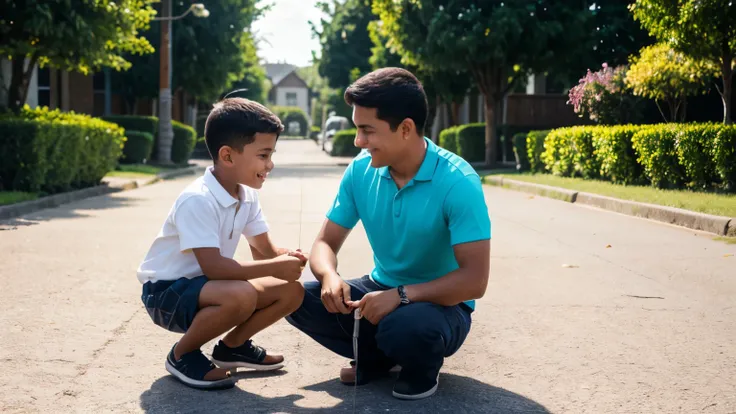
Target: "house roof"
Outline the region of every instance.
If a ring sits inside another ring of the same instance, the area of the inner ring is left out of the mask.
[[[271,81],[274,86],[279,84],[284,78],[297,69],[297,67],[293,65],[284,63],[265,63],[264,67],[266,71],[266,75]]]

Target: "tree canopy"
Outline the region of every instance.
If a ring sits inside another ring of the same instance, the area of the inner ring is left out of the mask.
[[[731,108],[733,74],[736,67],[736,3],[732,0],[637,0],[630,7],[635,19],[655,37],[661,42],[666,43],[674,49],[698,60],[706,60],[720,68],[721,84],[719,91],[723,101],[724,113],[723,122],[728,124],[732,123]]]
[[[3,11],[0,21],[0,55],[9,57],[12,62],[12,75],[5,105],[17,110],[25,101],[32,70],[37,65],[89,74],[106,67],[122,70],[130,68],[131,63],[123,54],[144,54],[153,52],[153,47],[140,32],[149,28],[149,21],[156,13],[151,6],[152,0],[51,0],[40,2],[3,0],[0,7]]]
[[[371,71],[370,61],[372,44],[368,30],[368,24],[377,18],[371,12],[371,0],[346,0],[342,2],[333,0],[331,4],[327,2],[318,2],[318,6],[326,16],[321,19],[321,31],[312,25],[313,34],[319,38],[321,49],[318,67],[320,75],[327,79],[330,87],[343,90],[348,87],[354,78]]]
[[[718,69],[710,62],[694,59],[681,52],[675,51],[665,44],[656,44],[642,49],[640,55],[632,57],[630,67],[626,75],[626,85],[633,90],[633,94],[655,100],[659,108],[659,100],[668,103],[670,117],[665,116],[660,106],[660,111],[666,121],[683,121],[685,116],[685,98],[705,91],[704,85],[711,79],[718,74]]]
[[[471,0],[374,0],[373,9],[383,23],[383,29],[390,39],[387,46],[395,48],[408,63],[446,70],[466,70],[471,73],[476,85],[485,98],[486,118],[486,165],[496,162],[496,105],[520,79],[530,73],[540,73],[552,66],[556,59],[564,59],[565,53],[577,53],[586,34],[584,30],[590,15],[578,0],[555,1],[549,0],[496,2],[481,4]]]

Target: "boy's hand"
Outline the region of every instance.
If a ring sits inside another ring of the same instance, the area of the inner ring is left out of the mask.
[[[297,251],[289,251],[287,254],[291,256],[298,257],[302,262],[302,266],[305,266],[309,259],[309,257],[308,253],[303,252],[299,249],[295,250]]]
[[[299,279],[303,269],[302,260],[298,257],[288,254],[279,256],[273,259],[276,269],[273,276],[279,279],[290,281],[295,281]]]

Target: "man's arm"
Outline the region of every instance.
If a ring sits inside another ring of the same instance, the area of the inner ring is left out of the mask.
[[[405,286],[405,292],[411,302],[430,302],[445,306],[452,306],[468,300],[478,299],[484,296],[489,278],[490,264],[490,239],[455,245],[453,249],[459,268],[438,279],[424,283]]]
[[[339,277],[337,273],[337,254],[351,231],[352,230],[341,226],[326,218],[318,235],[313,244],[310,256],[310,269],[320,283],[322,283],[325,277],[335,276]]]

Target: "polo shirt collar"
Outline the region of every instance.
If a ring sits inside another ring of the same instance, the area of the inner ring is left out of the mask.
[[[429,138],[423,137],[427,146],[424,159],[413,180],[418,181],[431,181],[434,175],[436,169],[438,158],[438,153],[437,155],[438,147]],[[392,178],[388,166],[379,168],[380,175],[387,178]]]
[[[238,199],[234,198],[219,182],[213,174],[213,166],[209,166],[205,172],[204,177],[204,183],[220,205],[226,208],[238,203]],[[239,188],[240,197],[245,201],[246,191],[241,184]]]

